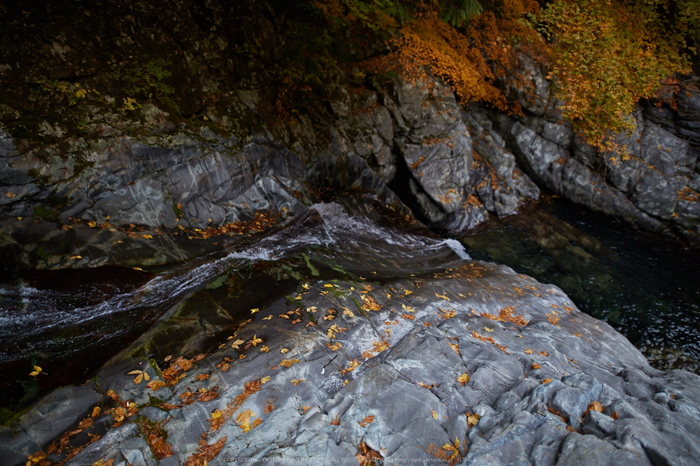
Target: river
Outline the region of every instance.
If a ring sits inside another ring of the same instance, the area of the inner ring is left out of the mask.
[[[141,336],[140,352],[146,347],[149,353],[137,355],[161,361],[176,351],[211,351],[231,325],[250,316],[250,311],[290,295],[301,281],[365,278],[374,281],[434,273],[462,259],[492,260],[562,288],[580,309],[611,324],[635,344],[658,369],[681,368],[700,373],[700,280],[697,273],[698,255],[675,242],[634,230],[613,220],[598,216],[558,199],[548,198],[517,215],[491,221],[459,240],[440,238],[420,225],[389,218],[361,200],[346,197],[313,206],[306,215],[285,228],[224,251],[206,254],[192,261],[141,270],[113,267],[92,270],[22,271],[4,269],[0,283],[0,388],[5,395],[2,405],[5,418],[40,395],[60,385],[85,381],[103,364],[116,356],[129,357],[129,346]],[[28,376],[34,366],[41,366],[43,373],[34,377]]]

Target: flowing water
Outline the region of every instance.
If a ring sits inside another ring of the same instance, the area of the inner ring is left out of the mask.
[[[306,216],[280,230],[220,252],[207,254],[188,262],[141,271],[111,266],[93,270],[16,272],[0,281],[0,390],[5,396],[0,406],[17,409],[56,386],[83,381],[90,377],[101,365],[140,338],[140,357],[152,357],[161,362],[166,355],[186,351],[208,351],[235,322],[248,318],[252,308],[263,307],[294,292],[300,281],[340,278],[347,280],[387,280],[402,276],[430,274],[471,258],[499,262],[542,281],[560,286],[583,311],[607,321],[643,350],[657,368],[679,367],[698,372],[699,349],[700,285],[695,269],[698,256],[673,243],[640,233],[561,201],[547,201],[518,215],[496,220],[459,240],[440,238],[419,225],[411,225],[397,217],[390,219],[366,202],[348,197],[314,205]],[[36,364],[45,372],[33,378],[28,375]]]
[[[6,375],[0,380],[0,390],[5,396],[0,407],[21,405],[57,386],[84,380],[109,359],[140,336],[167,312],[177,314],[169,334],[155,336],[150,357],[164,357],[173,346],[182,349],[181,341],[203,333],[212,336],[237,319],[243,319],[252,307],[262,307],[292,292],[301,280],[339,278],[379,280],[403,276],[431,273],[469,258],[460,242],[440,238],[421,226],[394,228],[385,220],[374,221],[362,215],[354,216],[345,212],[367,211],[367,207],[346,199],[346,207],[334,202],[314,205],[306,216],[284,229],[234,249],[206,255],[185,263],[143,271],[113,267],[92,270],[32,271],[6,277],[0,285],[0,372]],[[36,377],[28,376],[36,364],[44,373]],[[198,342],[199,350],[206,350],[206,342]]]

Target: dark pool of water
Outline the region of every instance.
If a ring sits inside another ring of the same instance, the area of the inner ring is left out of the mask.
[[[700,254],[675,240],[637,230],[623,223],[591,212],[562,199],[546,198],[537,205],[525,208],[521,214],[492,221],[461,239],[473,258],[506,264],[518,272],[530,275],[543,282],[554,284],[563,289],[582,311],[607,322],[624,335],[641,350],[654,366],[660,369],[682,368],[700,374]]]

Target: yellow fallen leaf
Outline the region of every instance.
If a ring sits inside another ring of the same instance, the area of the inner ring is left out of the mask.
[[[260,338],[257,338],[257,335],[254,335],[254,336],[248,343],[252,344],[253,346],[257,346],[257,344],[261,343],[264,341]]]
[[[434,409],[432,412],[432,417],[436,420],[438,419],[438,415],[436,411]]]
[[[541,367],[541,365],[536,363],[533,363],[532,366],[532,368],[536,370],[536,369],[540,369]]]
[[[255,313],[259,312],[259,308],[253,308],[255,309],[251,309],[251,314],[255,314]]]
[[[262,345],[260,349],[261,352],[267,353],[269,350],[269,349],[266,345]]]
[[[75,255],[70,257],[71,260],[78,260],[82,259],[82,256],[79,255]]]
[[[468,425],[469,428],[478,424],[479,420],[481,416],[477,414],[467,413],[466,413]]]
[[[261,320],[268,320],[268,321],[272,319],[273,317],[273,315],[271,314],[267,317],[265,317]]]
[[[461,385],[465,385],[469,381],[470,377],[466,372],[464,373],[458,377],[457,381],[460,382]]]
[[[349,317],[354,317],[354,313],[350,310],[346,308],[343,308],[343,314]]]
[[[100,415],[101,411],[101,409],[99,406],[95,406],[92,411],[91,416],[93,419]]]
[[[324,287],[327,288],[332,288],[335,286],[331,284],[325,284]]]
[[[215,410],[215,411],[211,413],[211,419],[217,419],[221,417],[222,416],[222,412],[218,409]]]
[[[526,349],[523,351],[527,354],[532,354],[535,352],[531,349]]]
[[[246,409],[246,410],[238,414],[236,418],[236,423],[240,425],[241,424],[246,424],[250,422],[251,417],[254,417],[255,415],[250,409]]]
[[[415,308],[414,310],[411,306],[407,306],[404,304],[402,304],[402,308],[407,311],[410,312],[415,312]]]
[[[448,343],[451,348],[459,355],[461,356],[460,350],[459,349],[459,345],[456,343]]]
[[[94,221],[88,221],[87,225],[91,228],[95,228],[96,226],[96,222]]]
[[[301,413],[304,414],[310,409],[312,408],[309,406],[304,406],[300,408],[303,412]]]
[[[294,379],[289,383],[293,383],[295,385],[293,386],[298,386],[299,383],[305,381],[305,379]]]
[[[260,381],[263,385],[264,384],[270,381],[270,376],[266,376],[262,378],[261,377]]]
[[[310,286],[308,283],[303,283],[302,285],[302,289],[303,288],[307,290],[311,287]]]
[[[281,366],[288,368],[292,366],[293,364],[301,362],[299,361],[301,360],[294,358],[296,359],[289,360],[291,359],[284,359],[278,364]]]
[[[329,343],[325,345],[332,351],[336,351],[339,350],[342,346],[343,345],[339,342],[334,343],[336,344],[331,344]]]
[[[242,340],[238,339],[237,340],[233,342],[231,346],[235,349],[239,349],[239,345],[246,343]]]
[[[42,368],[39,366],[34,366],[33,369],[34,369],[29,375],[33,377],[35,377],[39,375],[42,371]]]
[[[542,380],[543,385],[544,384],[547,384],[553,381],[552,380],[551,378],[546,378]]]
[[[484,327],[485,331],[490,332],[492,333],[493,331],[494,330],[488,327]]]
[[[288,348],[282,348],[280,351],[281,354],[285,354],[290,351]]]

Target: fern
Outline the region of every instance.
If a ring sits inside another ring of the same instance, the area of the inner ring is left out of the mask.
[[[442,19],[454,27],[459,27],[480,15],[484,11],[478,0],[442,0]]]

